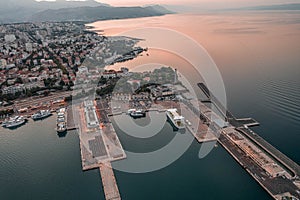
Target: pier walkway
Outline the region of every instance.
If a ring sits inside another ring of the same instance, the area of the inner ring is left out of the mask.
[[[112,167],[110,162],[106,162],[99,165],[101,166],[99,167],[102,180],[103,186],[104,191],[106,200],[121,200],[121,199],[117,184]]]

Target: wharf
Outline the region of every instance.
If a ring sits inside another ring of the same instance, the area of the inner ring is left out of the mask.
[[[293,197],[300,200],[300,186],[298,185],[300,172],[300,166],[278,150],[247,127],[259,125],[260,124],[251,118],[241,119],[236,119],[226,108],[225,112],[229,127],[227,128],[222,128],[219,130],[220,134],[218,141],[247,172],[271,195],[275,199],[281,200],[282,199],[290,199]],[[199,87],[208,98],[214,97],[204,84],[198,84]],[[223,107],[218,101],[210,102],[217,107]]]
[[[251,118],[245,118],[241,119],[236,119],[236,121],[244,125],[245,126],[249,127],[258,126],[260,125],[257,121]]]
[[[67,129],[68,131],[72,130],[76,130],[78,127],[79,126],[75,124],[75,122],[73,112],[72,106],[71,105],[67,107]]]
[[[282,176],[274,177],[270,177],[270,175],[249,156],[249,154],[243,151],[229,139],[225,135],[221,134],[218,141],[222,146],[249,174],[258,182],[261,187],[275,199],[282,200],[284,196],[288,196],[292,195],[299,198],[299,194],[296,192],[298,189],[296,185],[289,179]]]
[[[262,138],[258,135],[252,132],[250,129],[246,128],[237,128],[238,132],[239,131],[247,137],[253,142],[268,153],[273,157],[281,164],[293,173],[294,176],[299,178],[300,176],[300,166],[285,155]]]
[[[197,115],[187,106],[183,104],[181,107],[181,113],[184,113],[184,118],[190,122],[190,125],[187,124],[186,127],[193,135],[197,140],[200,143],[208,142],[217,141],[217,138],[214,133],[209,127],[208,125],[203,123]]]
[[[121,200],[121,199],[117,184],[112,167],[110,162],[108,162],[100,164],[100,167],[99,167],[103,185],[105,196],[106,200]]]

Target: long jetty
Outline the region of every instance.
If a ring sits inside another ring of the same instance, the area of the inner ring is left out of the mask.
[[[106,200],[121,200],[120,194],[118,189],[116,181],[112,167],[110,162],[108,162],[100,164],[100,167],[99,167],[103,185],[105,196]]]
[[[198,87],[201,89],[208,99],[204,102],[209,102],[215,105],[218,109],[223,111],[222,114],[226,113],[225,117],[230,127],[231,128],[225,129],[221,127],[220,131],[221,133],[218,141],[234,158],[274,199],[300,199],[300,166],[270,144],[257,134],[248,128],[250,127],[259,125],[258,122],[250,118],[240,119],[236,119],[231,112],[224,108],[203,83],[198,83]]]
[[[270,144],[257,134],[253,134],[253,132],[247,127],[259,125],[259,123],[254,120],[250,118],[240,119],[236,119],[230,111],[226,110],[227,116],[228,121],[233,125],[242,133],[249,138],[258,145],[271,155],[279,162],[293,172],[296,176],[300,177],[300,166],[293,161],[277,149]],[[209,90],[203,83],[199,83],[198,85],[201,90],[209,97],[211,96],[211,92],[209,92]]]

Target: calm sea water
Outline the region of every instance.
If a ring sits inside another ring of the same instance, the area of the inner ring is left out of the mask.
[[[205,47],[216,63],[223,77],[226,89],[229,109],[238,117],[253,117],[262,124],[254,130],[268,141],[298,163],[300,163],[299,143],[300,139],[300,58],[298,54],[300,50],[300,13],[292,13],[264,13],[197,15],[173,15],[158,17],[128,20],[120,20],[101,22],[96,23],[97,29],[104,29],[107,35],[116,34],[129,29],[145,26],[166,27],[179,31],[193,38]],[[100,176],[98,169],[82,173],[81,166],[78,136],[76,132],[70,132],[63,138],[58,137],[55,130],[55,116],[42,121],[36,122],[30,121],[27,125],[13,131],[0,128],[0,199],[9,200],[20,199],[29,200],[44,199],[55,200],[78,199],[104,199]],[[223,148],[219,147],[214,149],[205,159],[198,159],[200,145],[195,141],[184,155],[174,163],[166,168],[155,172],[143,174],[133,174],[115,171],[120,192],[124,200],[181,199],[271,199],[267,193],[247,174]],[[145,148],[152,149],[168,142],[175,134],[167,122],[161,132],[156,136],[149,139],[137,140],[127,136],[121,129],[116,126],[116,130],[125,149],[141,151]],[[150,56],[143,56],[122,65],[133,67],[138,64],[161,63],[180,68],[188,68],[189,63],[168,52],[163,52],[159,50],[149,50]]]

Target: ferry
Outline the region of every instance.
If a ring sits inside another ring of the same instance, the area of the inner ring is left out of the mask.
[[[4,123],[3,126],[4,127],[11,129],[16,128],[25,124],[27,120],[25,119],[23,118],[25,117],[20,116],[17,116],[10,118],[10,120]]]
[[[58,133],[62,133],[67,131],[67,126],[66,113],[66,109],[64,108],[62,108],[58,110],[57,117],[57,125],[56,130]]]
[[[32,119],[35,120],[40,120],[48,117],[52,115],[50,111],[51,110],[41,110],[31,116]]]
[[[168,119],[172,124],[175,128],[180,129],[184,129],[185,127],[184,117],[178,114],[178,113],[177,109],[168,109],[166,112],[166,114]]]

